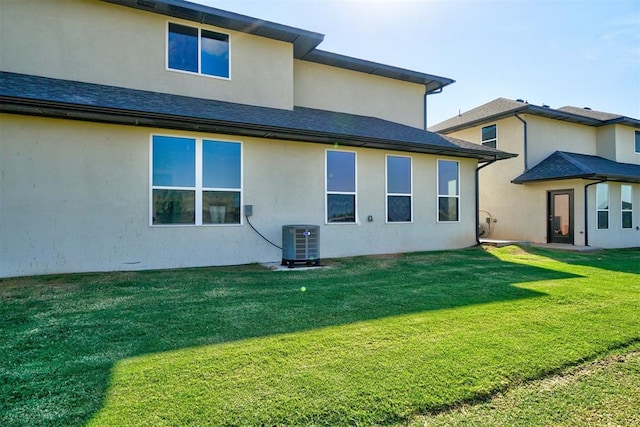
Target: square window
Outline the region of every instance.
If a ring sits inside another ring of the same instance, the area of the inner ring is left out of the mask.
[[[339,194],[327,194],[327,218],[328,222],[336,222],[351,223],[355,222],[355,195]]]
[[[162,225],[241,224],[241,172],[242,163],[240,143],[154,135],[151,144],[151,225]]]
[[[450,197],[438,197],[438,221],[443,222],[455,222],[459,221],[459,213],[458,198]]]
[[[240,224],[240,192],[230,191],[203,191],[203,211],[202,218],[203,224]]]
[[[195,191],[183,190],[153,189],[153,225],[168,224],[195,224]]]
[[[229,78],[229,62],[229,35],[201,29],[173,23],[168,23],[167,64],[169,69],[225,78]]]

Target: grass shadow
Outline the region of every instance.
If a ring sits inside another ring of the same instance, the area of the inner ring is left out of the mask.
[[[479,248],[467,250],[328,260],[332,268],[297,272],[272,272],[255,265],[249,266],[158,271],[68,275],[9,279],[0,282],[0,356],[3,362],[0,372],[0,415],[1,425],[83,425],[101,407],[108,386],[111,369],[118,360],[140,355],[264,336],[302,331],[418,312],[537,297],[545,294],[512,285],[523,282],[580,277],[573,274],[502,261]]]
[[[638,283],[640,283],[640,248],[610,249],[592,252],[563,251],[555,250],[532,246],[527,246],[522,249],[532,254],[549,258],[564,263],[572,265],[578,265],[617,272],[636,274],[638,275]]]

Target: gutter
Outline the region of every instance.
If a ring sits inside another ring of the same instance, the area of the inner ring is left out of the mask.
[[[602,180],[594,182],[585,185],[584,188],[584,218],[585,246],[589,247],[588,236],[588,229],[589,231],[588,224],[588,191],[587,191],[590,186],[606,182],[606,180]]]
[[[527,122],[519,116],[518,112],[514,112],[514,117],[515,117],[523,123],[524,127],[524,172],[527,172],[529,170],[528,165],[528,141]]]
[[[480,246],[480,240],[478,226],[480,221],[479,206],[480,208],[479,199],[479,171],[484,168],[499,160],[496,158],[482,165],[477,167],[475,171],[475,202],[476,206],[475,213],[476,234],[475,232],[476,240],[476,244]]]
[[[491,161],[500,155],[462,147],[453,144],[450,146],[413,141],[393,140],[368,136],[330,133],[325,131],[286,127],[256,123],[237,122],[212,118],[187,117],[183,115],[173,115],[160,112],[151,112],[85,105],[79,105],[49,101],[19,99],[0,95],[0,112],[14,114],[37,116],[126,125],[165,128],[179,130],[216,133],[316,143],[366,147],[379,149],[447,155],[456,157],[473,158],[483,161]]]

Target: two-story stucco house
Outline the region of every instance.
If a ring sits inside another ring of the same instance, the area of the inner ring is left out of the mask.
[[[468,247],[476,242],[476,171],[479,165],[513,156],[504,152],[426,131],[425,97],[451,84],[454,80],[318,50],[324,35],[179,0],[3,0],[0,10],[0,277],[63,272],[100,271],[237,264],[280,260],[282,254],[251,229],[279,244],[284,224],[313,224],[320,226],[320,256],[329,257]]]
[[[585,108],[569,107],[554,109],[530,104],[524,101],[500,98],[433,126],[430,130],[490,147],[518,154],[517,158],[507,160],[480,171],[480,226],[485,235],[497,239],[511,239],[612,248],[640,246],[640,120]]]

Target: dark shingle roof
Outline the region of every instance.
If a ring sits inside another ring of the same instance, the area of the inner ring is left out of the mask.
[[[556,109],[559,111],[566,112],[586,117],[591,118],[602,121],[614,120],[615,119],[623,118],[624,116],[617,114],[608,113],[589,109],[590,108],[583,108],[571,106],[567,106]]]
[[[595,127],[613,124],[624,124],[640,128],[640,120],[615,114],[606,113],[575,107],[563,107],[559,109],[553,109],[547,106],[537,106],[520,100],[516,101],[504,98],[497,99],[456,116],[430,127],[429,131],[448,133],[476,126],[482,124],[512,116],[518,113],[528,114]]]
[[[123,124],[261,137],[266,138],[356,146],[474,158],[484,161],[514,157],[515,155],[431,132],[372,117],[300,107],[289,110],[270,108],[102,85],[4,72],[0,72],[0,111],[14,113]]]
[[[580,178],[586,179],[640,183],[640,165],[616,162],[597,156],[587,155],[560,151],[556,151],[551,155],[530,170],[515,178],[512,182],[517,184],[521,184],[529,182],[544,181]]]

